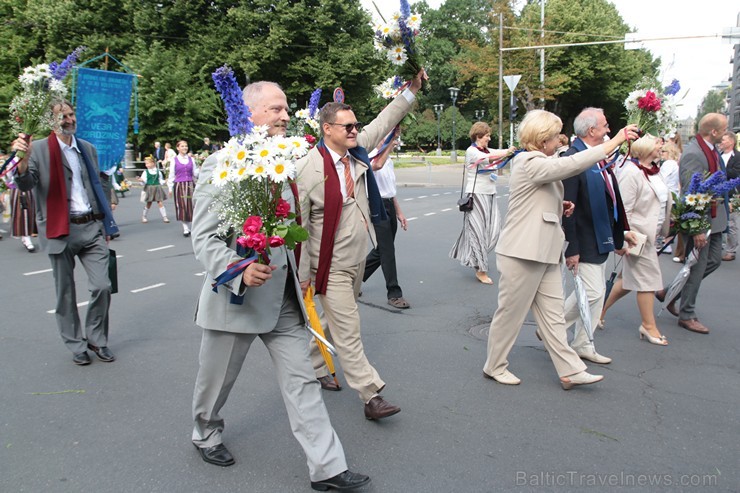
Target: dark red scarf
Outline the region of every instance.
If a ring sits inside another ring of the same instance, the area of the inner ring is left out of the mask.
[[[324,192],[324,217],[317,272],[315,283],[316,294],[325,294],[327,286],[330,268],[332,259],[336,233],[340,220],[343,202],[340,183],[334,162],[329,151],[328,152],[322,140],[316,147],[323,158],[325,183]]]
[[[476,149],[485,154],[490,154],[490,150],[487,147],[475,146]]]
[[[651,167],[647,168],[641,165],[637,159],[632,159],[633,163],[641,169],[647,179],[649,180],[649,176],[655,175],[659,173],[660,169],[655,163],[651,163]]]
[[[703,137],[698,133],[695,138],[699,146],[707,159],[709,172],[712,174],[716,172],[719,168],[719,157],[717,153],[714,149],[710,149],[707,145]],[[715,218],[717,214],[717,203],[713,200],[711,203],[711,217]]]
[[[49,182],[49,188],[47,196],[47,221],[46,232],[47,238],[51,239],[69,235],[69,217],[67,193],[63,168],[61,150],[56,134],[52,132],[47,139],[49,152],[50,175]]]

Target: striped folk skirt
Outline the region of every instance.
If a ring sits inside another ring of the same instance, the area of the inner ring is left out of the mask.
[[[482,194],[473,194],[473,210],[464,213],[463,229],[448,256],[453,259],[459,260],[462,265],[484,272],[489,272],[488,262],[489,253],[493,251],[498,240],[501,227],[501,222],[496,199],[496,195]]]
[[[37,236],[37,231],[35,212],[35,203],[33,195],[31,191],[24,192],[17,189],[12,189],[11,193],[12,223],[12,236],[16,237],[27,236]]]
[[[194,182],[190,181],[185,182],[174,182],[174,195],[176,214],[176,220],[184,222],[192,222],[193,214],[193,205],[192,198],[194,190]]]

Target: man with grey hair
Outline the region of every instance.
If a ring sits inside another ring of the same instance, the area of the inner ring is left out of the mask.
[[[234,458],[222,442],[224,420],[219,414],[235,382],[252,342],[258,337],[263,341],[275,366],[275,371],[293,433],[306,455],[312,488],[324,491],[330,489],[344,491],[360,487],[370,482],[369,477],[349,471],[342,446],[331,424],[309,356],[309,335],[306,329],[307,316],[299,294],[301,290],[298,280],[296,260],[292,251],[283,247],[272,247],[270,265],[252,263],[230,283],[226,283],[216,292],[211,288],[215,278],[231,264],[242,259],[235,251],[235,236],[223,237],[217,234],[219,218],[209,209],[216,195],[216,188],[211,182],[211,175],[218,161],[218,153],[205,160],[194,195],[194,215],[192,239],[195,256],[204,266],[207,272],[196,311],[196,322],[203,330],[193,402],[194,428],[191,439],[205,462],[224,467],[234,464]],[[267,126],[269,135],[284,135],[289,118],[287,99],[280,86],[271,82],[258,82],[245,87],[243,98],[252,113],[253,124]],[[295,211],[295,196],[288,187],[282,194]],[[234,301],[233,295],[242,297],[241,303]]]
[[[736,134],[731,131],[727,131],[722,137],[718,146],[722,160],[725,164],[727,177],[729,179],[737,178],[740,174],[740,154],[736,149]],[[736,210],[732,210],[729,217],[729,221],[726,237],[726,246],[725,253],[722,258],[723,261],[731,261],[735,259],[738,242],[738,222],[740,222],[740,211]]]
[[[563,226],[568,244],[565,254],[567,267],[580,276],[585,286],[591,311],[592,329],[596,327],[604,301],[605,289],[605,263],[611,251],[623,256],[625,252],[624,242],[632,243],[634,234],[630,233],[617,181],[611,168],[603,161],[590,169],[563,181],[564,187],[564,200],[575,203],[575,212],[569,217],[563,216]],[[569,156],[602,143],[609,129],[603,110],[598,108],[586,108],[574,119],[574,130],[577,136],[569,150],[563,156]],[[595,363],[606,364],[611,363],[611,358],[599,354],[588,337],[580,318],[577,300],[574,291],[565,301],[566,328],[575,325],[572,347],[581,358]]]

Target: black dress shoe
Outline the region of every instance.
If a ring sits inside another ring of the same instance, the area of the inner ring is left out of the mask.
[[[327,480],[311,482],[312,489],[319,491],[326,491],[330,489],[334,489],[338,491],[348,491],[367,485],[371,481],[368,476],[356,473],[347,470]]]
[[[108,347],[98,347],[88,343],[87,346],[91,351],[95,352],[97,356],[101,361],[106,362],[112,362],[116,360],[115,356],[112,352]]]
[[[340,391],[342,388],[337,382],[334,377],[330,376],[331,375],[327,375],[316,379],[320,382],[322,390],[333,391]]]
[[[212,447],[202,448],[194,444],[194,445],[199,452],[202,458],[205,462],[224,467],[232,465],[236,462],[235,461],[232,455],[222,443]]]
[[[73,360],[74,364],[81,366],[88,365],[91,363],[91,359],[87,352],[85,351],[84,351],[80,353],[75,353],[73,356]]]
[[[372,398],[364,407],[364,413],[367,420],[376,420],[388,417],[396,414],[401,411],[400,407],[391,404],[378,395]]]

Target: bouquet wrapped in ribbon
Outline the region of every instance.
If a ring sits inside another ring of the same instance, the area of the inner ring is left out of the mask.
[[[403,79],[408,81],[413,79],[421,70],[423,66],[423,57],[420,47],[417,43],[416,39],[420,32],[421,22],[421,16],[410,11],[408,0],[400,0],[400,12],[395,13],[389,23],[381,16],[382,22],[374,26],[375,35],[374,40],[375,47],[394,65],[398,67],[398,75]],[[429,86],[428,81],[424,80],[422,86],[422,91],[426,91]]]
[[[320,125],[318,119],[318,108],[322,92],[322,88],[317,88],[312,92],[307,108],[296,111],[295,116],[297,123],[297,133],[303,136],[312,147],[317,142],[320,136]]]
[[[637,125],[640,132],[659,137],[676,133],[678,118],[676,112],[676,105],[675,96],[680,89],[680,84],[676,79],[668,86],[662,87],[652,78],[644,78],[637,85],[635,90],[630,93],[624,103],[628,116],[628,123]]]
[[[237,252],[244,259],[228,266],[227,270],[216,278],[213,289],[234,278],[253,262],[269,264],[271,248],[284,246],[289,249],[294,249],[298,243],[307,239],[307,231],[296,223],[296,215],[282,195],[294,179],[296,171],[295,162],[309,151],[309,143],[302,137],[269,136],[266,127],[256,127],[251,123],[249,110],[241,98],[241,91],[231,69],[224,65],[213,74],[215,85],[226,105],[230,133],[232,137],[218,156],[218,160],[211,179],[218,191],[211,208],[219,217],[218,233],[225,236],[236,234]]]
[[[695,173],[692,177],[688,188],[680,197],[673,193],[674,204],[671,214],[671,219],[674,229],[678,232],[684,233],[691,236],[703,233],[710,229],[710,210],[723,201],[725,196],[740,185],[740,178],[727,180],[725,173],[720,170],[704,178],[701,173]]]
[[[25,68],[19,79],[21,87],[21,92],[13,97],[9,106],[9,121],[11,128],[15,134],[23,133],[29,136],[48,133],[53,127],[55,122],[50,103],[55,100],[62,100],[68,94],[64,81],[67,76],[73,69],[79,56],[85,48],[78,47],[60,63],[41,64]],[[11,155],[0,170],[0,175],[4,175],[11,171],[23,157],[25,153],[19,152]]]

